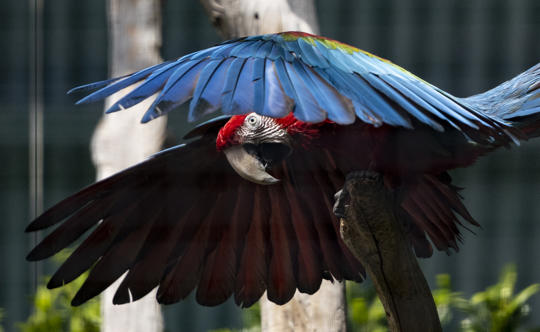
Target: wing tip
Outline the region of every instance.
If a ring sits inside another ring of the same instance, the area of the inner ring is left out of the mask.
[[[115,293],[113,297],[112,302],[114,305],[120,305],[124,304],[129,303],[132,301],[130,294],[129,289],[122,289],[119,287]],[[137,299],[133,299],[134,302]]]
[[[74,297],[71,302],[72,307],[77,307],[85,303],[101,293],[103,290],[98,293],[95,293],[96,289],[96,288],[93,289],[89,288],[88,283],[87,285],[88,280],[88,278],[83,285],[79,289]]]
[[[162,115],[161,109],[156,105],[157,106],[152,107],[146,111],[141,119],[140,123],[144,124],[149,122],[158,117]]]
[[[29,252],[25,258],[25,259],[30,262],[38,261],[44,259],[41,255],[39,255],[35,247],[30,253]]]
[[[48,282],[46,286],[49,289],[54,289],[62,286],[66,284],[65,280],[62,279],[55,275],[53,275],[53,276]]]
[[[44,228],[45,227],[40,227],[40,225],[38,225],[37,219],[36,219],[27,226],[24,231],[25,233],[29,233],[33,232],[38,231]]]
[[[118,102],[116,102],[105,111],[105,114],[109,114],[117,112],[126,109]]]
[[[93,93],[89,95],[84,97],[75,102],[75,105],[78,105],[90,103],[91,102],[96,100],[92,100]]]
[[[71,89],[66,92],[66,95],[70,95],[76,92],[81,90],[81,86],[77,86],[79,87],[75,87]]]
[[[49,246],[44,247],[42,246],[43,242],[42,242],[32,249],[30,253],[26,256],[26,261],[32,261],[30,262],[43,260],[48,258],[60,251],[60,249],[52,248]]]
[[[86,300],[80,296],[79,297],[79,293],[77,293],[75,297],[72,300],[70,304],[74,307],[77,307],[83,304],[88,300],[86,298]]]

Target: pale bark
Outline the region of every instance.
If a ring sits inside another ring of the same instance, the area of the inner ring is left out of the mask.
[[[162,117],[143,125],[139,122],[143,114],[153,100],[147,100],[131,108],[104,116],[97,125],[91,144],[92,157],[97,169],[97,178],[101,179],[143,160],[150,155],[160,150],[163,142],[166,123],[166,118]],[[110,58],[111,76],[120,76],[160,62],[159,49],[161,42],[161,17],[159,0],[109,0],[108,5],[110,46],[111,54]],[[127,331],[156,332],[163,330],[163,320],[160,307],[155,298],[155,290],[142,299],[129,304],[116,306],[111,302],[121,278],[104,292],[102,299],[102,331],[107,332]],[[122,96],[119,93],[107,99],[105,108]]]
[[[227,39],[250,35],[254,35],[287,31],[300,31],[317,34],[319,29],[313,0],[201,0],[213,24],[218,30],[223,38]],[[260,299],[263,332],[274,331],[346,331],[346,312],[343,284],[338,282],[332,283],[324,281],[319,291],[312,296],[297,292],[291,301],[284,305],[279,306],[267,300],[266,295]]]
[[[396,209],[395,200],[385,188],[381,178],[378,174],[370,172],[355,172],[348,175],[346,182],[334,209],[345,215],[341,220],[340,228],[342,237],[355,256],[361,261],[374,285],[385,309],[390,332],[442,331],[434,301],[428,285],[418,264],[407,237],[405,225],[399,223],[395,213]]]
[[[293,299],[284,305],[279,306],[269,301],[264,297],[260,300],[262,319],[262,331],[282,331],[286,332],[301,331],[317,331],[321,332],[332,331],[346,331],[346,309],[344,297],[344,283],[336,282],[332,283],[324,279],[321,287],[315,294],[311,295],[301,293],[297,291]]]
[[[317,34],[319,29],[313,0],[201,0],[210,18],[212,23],[220,33],[224,39],[229,39],[244,36],[279,32],[284,31],[300,31]]]

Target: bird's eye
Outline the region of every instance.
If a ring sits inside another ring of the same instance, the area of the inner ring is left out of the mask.
[[[259,117],[253,114],[251,115],[249,115],[246,119],[247,124],[251,127],[256,127],[258,126],[260,121]]]

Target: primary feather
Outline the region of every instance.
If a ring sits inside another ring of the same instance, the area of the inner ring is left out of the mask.
[[[479,111],[469,103],[440,90],[389,61],[340,42],[323,37],[297,32],[282,33],[247,37],[226,42],[208,49],[192,53],[178,59],[145,69],[114,81],[108,85],[96,84],[86,85],[83,89],[100,88],[78,102],[83,103],[102,99],[131,85],[139,84],[135,89],[112,105],[107,112],[111,112],[130,107],[158,92],[158,96],[141,121],[147,122],[190,100],[188,119],[193,122],[206,114],[219,110],[226,114],[242,114],[254,111],[262,115],[282,117],[288,114],[292,108],[294,115],[303,122],[321,122],[327,119],[340,124],[352,124],[356,119],[375,126],[388,125],[412,128],[412,122],[419,122],[440,131],[449,125],[466,133],[477,132],[469,138],[482,143],[497,135],[505,124],[502,118],[490,116]]]

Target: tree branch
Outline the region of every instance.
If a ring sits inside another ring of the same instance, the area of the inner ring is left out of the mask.
[[[384,185],[381,178],[377,173],[363,171],[350,173],[347,177],[345,184],[336,204],[336,210],[344,215],[340,222],[341,237],[354,254],[364,265],[369,276],[373,281],[378,294],[385,309],[389,325],[391,331],[442,331],[434,301],[429,288],[415,257],[409,241],[406,236],[405,226],[399,223],[394,213],[395,209],[394,199]]]

